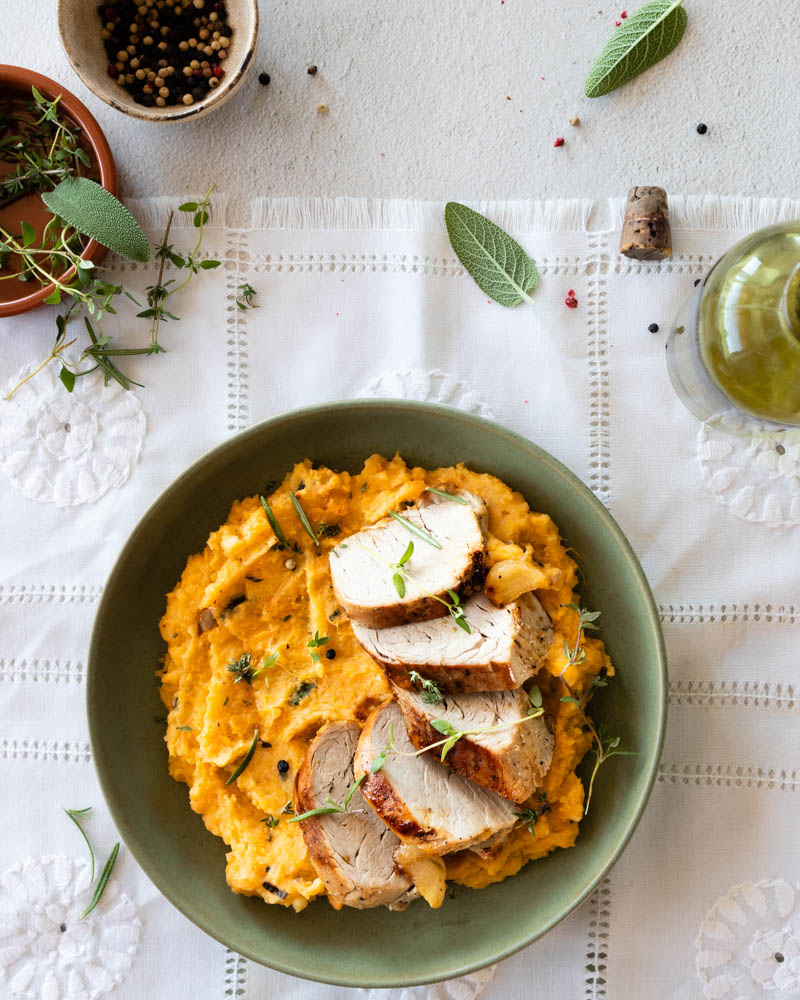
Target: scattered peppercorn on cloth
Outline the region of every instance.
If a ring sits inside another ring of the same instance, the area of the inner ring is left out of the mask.
[[[796,668],[800,623],[800,434],[757,432],[736,443],[697,423],[673,396],[664,363],[664,334],[684,299],[721,253],[743,234],[769,222],[800,216],[798,202],[671,197],[675,255],[663,263],[632,262],[616,252],[623,205],[580,201],[475,205],[518,238],[534,258],[541,276],[533,305],[507,310],[489,301],[462,270],[444,234],[441,205],[343,200],[255,201],[247,229],[227,226],[225,198],[215,198],[203,253],[223,264],[198,276],[160,334],[168,353],[129,361],[125,370],[145,388],[103,387],[99,373],[80,379],[69,395],[50,364],[0,407],[0,782],[7,806],[0,818],[0,990],[4,997],[162,997],[329,1000],[356,995],[407,1000],[562,998],[718,998],[800,996],[800,858],[796,826],[800,765]],[[294,407],[361,395],[390,395],[432,400],[490,416],[541,445],[574,470],[612,511],[638,552],[655,592],[669,650],[671,714],[663,758],[648,809],[623,857],[584,904],[544,938],[489,971],[433,987],[390,991],[349,991],[291,978],[250,962],[207,937],[160,896],[124,845],[99,906],[83,922],[78,918],[91,893],[86,846],[60,807],[94,809],[82,819],[102,866],[118,838],[95,779],[84,707],[87,647],[93,617],[113,561],[140,515],[172,480],[207,449],[261,419]],[[0,322],[0,382],[10,388],[31,372],[52,347],[55,312],[45,309]],[[125,346],[146,342],[147,332],[121,301],[119,313],[103,320],[103,331]],[[109,260],[110,275],[140,298],[154,279],[154,266]],[[176,198],[131,206],[157,242]],[[169,238],[179,252],[193,241],[194,231],[178,217]],[[255,309],[236,306],[244,283],[255,289]]]

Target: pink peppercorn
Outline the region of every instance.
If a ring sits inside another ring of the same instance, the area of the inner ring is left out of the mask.
[[[214,77],[221,78],[224,76],[224,71],[219,64],[215,64],[211,66]]]
[[[113,64],[109,64],[107,68],[107,73],[110,78],[116,79],[118,72],[116,68]]]
[[[562,137],[558,137],[554,142],[554,147],[558,148],[559,147],[563,146],[565,143],[565,139]]]
[[[572,309],[577,308],[578,302],[573,289],[570,289],[566,298],[565,299],[565,304],[567,307]]]
[[[620,15],[621,20],[622,19],[626,19],[627,17],[627,11],[625,10],[623,10]]]
[[[620,20],[616,20],[615,22],[615,26],[619,26],[621,25],[621,21]]]

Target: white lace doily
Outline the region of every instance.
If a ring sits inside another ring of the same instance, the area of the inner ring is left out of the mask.
[[[740,414],[726,413],[702,425],[698,433],[697,452],[703,478],[713,496],[740,518],[753,522],[762,522],[771,527],[787,527],[800,525],[800,430],[776,430],[763,423],[752,430],[753,422]],[[723,420],[729,431],[719,429]]]
[[[494,415],[491,410],[468,384],[440,370],[425,371],[415,368],[392,372],[384,372],[372,380],[358,393],[358,397],[385,397],[429,401],[447,405],[493,419]],[[449,1000],[475,1000],[493,978],[496,966],[492,966],[460,978],[428,986],[407,988],[400,992],[393,990],[359,990],[360,994],[373,1000]]]
[[[748,881],[734,887],[710,909],[700,929],[696,943],[697,950],[696,961],[705,996],[711,1000],[766,1000],[770,997],[800,998],[800,886],[794,886],[782,880],[754,882]]]
[[[435,402],[477,414],[488,419],[495,419],[492,411],[470,385],[438,369],[427,371],[415,368],[391,372],[385,371],[369,382],[358,394],[358,398],[371,397],[375,398],[386,397]]]
[[[79,919],[91,898],[89,862],[61,856],[29,857],[0,874],[0,981],[10,992],[10,996],[34,1000],[96,1000],[113,989],[130,969],[139,944],[141,925],[135,904],[111,879],[97,907],[84,920]]]
[[[101,371],[76,379],[73,393],[68,393],[58,377],[59,366],[52,363],[20,388],[8,401],[0,404],[0,465],[12,484],[31,500],[66,507],[95,501],[127,480],[141,451],[145,430],[145,416],[138,398],[114,381],[104,388]],[[32,371],[32,367],[22,369],[6,388],[7,393]]]

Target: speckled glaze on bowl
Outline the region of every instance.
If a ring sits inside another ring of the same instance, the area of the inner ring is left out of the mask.
[[[556,460],[524,438],[476,416],[433,404],[392,400],[358,400],[300,410],[272,418],[232,438],[192,465],[148,510],[125,545],[102,593],[89,652],[87,702],[93,756],[106,800],[122,838],[153,882],[189,919],[233,950],[282,972],[347,987],[389,987],[425,983],[461,975],[504,958],[546,932],[584,900],[619,856],[639,820],[656,775],[666,720],[666,660],[657,610],[641,567],[618,526],[590,490]],[[162,727],[153,718],[163,713],[154,671],[164,650],[157,626],[168,592],[180,576],[188,555],[202,549],[209,533],[225,520],[232,500],[258,492],[303,458],[355,472],[370,453],[393,454],[396,450],[410,463],[431,467],[463,461],[476,470],[491,472],[522,492],[533,508],[551,514],[569,543],[580,553],[588,607],[602,610],[602,633],[619,674],[597,697],[592,710],[637,756],[613,758],[601,771],[576,846],[531,863],[517,875],[479,892],[457,886],[438,912],[418,900],[406,911],[334,909],[320,899],[299,914],[230,892],[225,880],[225,847],[190,809],[187,787],[169,778]]]
[[[258,28],[258,0],[226,0],[229,26],[234,30],[224,67],[225,73],[219,86],[200,101],[188,106],[147,107],[136,103],[131,95],[108,76],[108,60],[100,34],[102,26],[97,13],[97,4],[86,0],[58,0],[58,28],[63,48],[73,67],[83,82],[96,96],[115,109],[136,118],[157,123],[196,120],[225,103],[232,95],[244,78],[251,65],[257,42]]]
[[[0,94],[7,99],[31,98],[31,87],[35,86],[46,99],[52,100],[60,95],[60,104],[69,119],[79,126],[99,170],[99,181],[111,194],[117,195],[117,175],[113,156],[105,136],[96,120],[82,102],[69,91],[52,79],[22,67],[0,64]],[[0,318],[18,314],[40,307],[53,290],[53,285],[43,287],[36,283],[26,283],[15,281],[2,282],[2,295],[0,299]],[[95,240],[89,240],[81,256],[98,264],[108,251]],[[25,206],[31,206],[30,197],[14,203],[20,207],[19,219],[28,217]],[[64,274],[63,280],[70,280],[75,272],[72,268]],[[14,205],[5,212],[13,212]]]

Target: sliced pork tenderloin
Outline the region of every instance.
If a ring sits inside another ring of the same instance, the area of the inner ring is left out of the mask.
[[[439,547],[413,533],[403,522],[389,516],[345,539],[330,552],[331,577],[336,597],[353,622],[378,629],[437,618],[448,613],[445,605],[429,595],[448,600],[448,591],[452,590],[464,599],[482,584],[484,575],[485,537],[488,520],[487,508],[482,498],[466,493],[459,494],[467,503],[458,503],[426,491],[416,504],[395,513],[431,536]],[[389,564],[397,564],[410,543],[414,543],[413,554],[404,567],[413,578],[405,581],[403,597],[398,593]]]
[[[354,763],[355,778],[366,775],[361,788],[364,797],[378,815],[404,843],[418,846],[426,853],[440,855],[480,845],[510,831],[517,821],[517,808],[513,803],[474,783],[442,764],[436,751],[414,756],[415,748],[408,738],[400,709],[396,702],[389,702],[373,711],[366,721],[359,741]],[[392,740],[396,752],[386,752],[384,765],[373,774],[371,768],[376,759]]]
[[[385,905],[392,909],[404,909],[416,895],[410,879],[395,869],[393,853],[401,842],[363,800],[357,789],[350,801],[346,812],[314,816],[300,822],[303,837],[313,865],[324,882],[331,904],[337,909],[346,906],[362,909]],[[297,815],[328,804],[327,799],[342,803],[354,781],[353,757],[361,730],[355,722],[334,722],[321,729],[309,747],[295,780],[294,808]]]
[[[461,730],[506,725],[506,729],[462,737],[448,752],[445,763],[468,779],[514,802],[521,803],[528,799],[541,784],[552,758],[553,738],[543,716],[529,719],[530,700],[525,690],[445,695],[439,704],[429,704],[430,696],[414,689],[405,689],[392,684],[410,742],[420,750],[442,739],[442,734],[433,727],[433,721],[441,719],[450,722],[455,729]]]
[[[396,683],[407,686],[406,672],[414,669],[449,693],[510,690],[520,687],[543,663],[552,640],[553,632],[549,617],[533,593],[523,595],[516,601],[498,609],[481,591],[466,601],[464,610],[470,633],[459,627],[450,617],[375,630],[354,622],[353,629],[357,639],[366,651],[385,666],[389,675]]]

